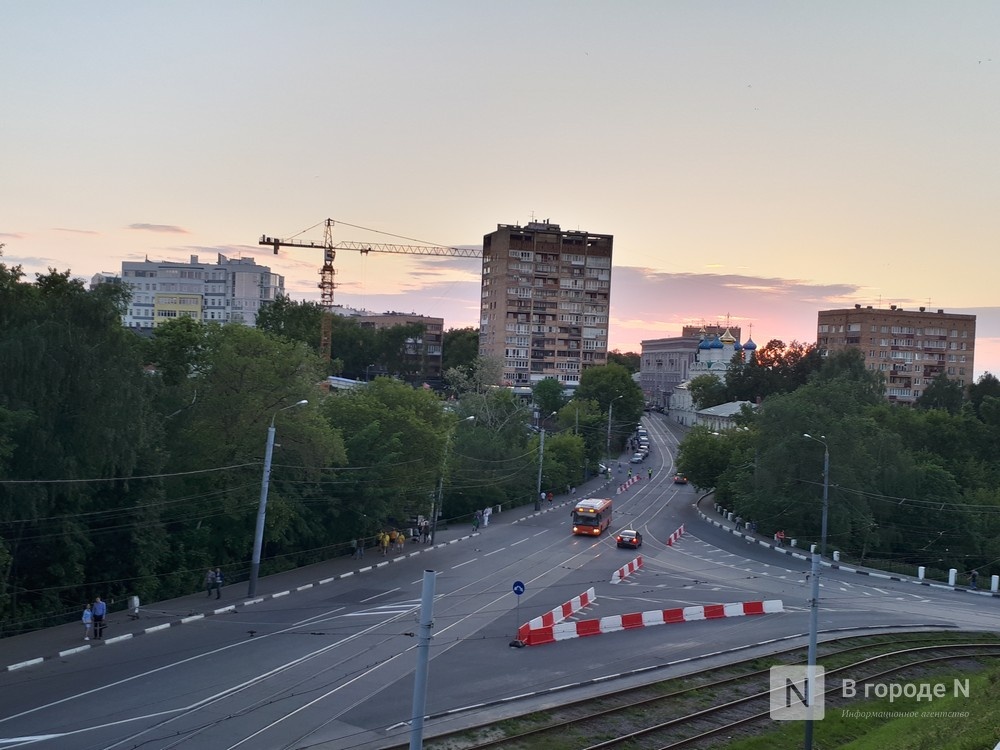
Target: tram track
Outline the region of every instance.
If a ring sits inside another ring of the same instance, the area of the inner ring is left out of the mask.
[[[608,693],[604,696],[569,702],[560,707],[425,738],[424,747],[428,750],[527,750],[535,747],[599,750],[623,747],[662,750],[710,746],[718,737],[749,732],[749,727],[769,717],[769,671],[771,666],[804,663],[804,648],[793,648],[764,657],[753,658],[679,678]],[[991,635],[978,638],[965,634],[961,640],[923,637],[884,639],[852,639],[824,643],[817,662],[826,668],[827,685],[832,677],[836,684],[825,692],[832,699],[841,690],[839,676],[848,677],[860,685],[891,677],[901,672],[931,668],[939,663],[960,660],[992,661],[1000,657],[1000,638]]]

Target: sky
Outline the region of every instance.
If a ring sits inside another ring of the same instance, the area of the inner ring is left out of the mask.
[[[1000,214],[1000,3],[907,0],[796,2],[513,0],[498,3],[460,1],[298,0],[97,0],[13,0],[0,4],[0,240],[6,265],[21,265],[30,278],[50,267],[87,279],[99,271],[120,273],[122,261],[253,256],[283,276],[291,298],[318,300],[320,250],[258,247],[261,234],[323,242],[322,220],[334,218],[334,240],[476,246],[498,225],[548,220],[563,228],[615,235],[609,348],[639,352],[642,339],[679,335],[682,325],[730,321],[757,341],[815,342],[817,310],[859,305],[925,307],[978,316],[975,374],[1000,373],[1000,303],[995,283]],[[336,304],[444,317],[446,329],[478,325],[479,260],[338,251]]]

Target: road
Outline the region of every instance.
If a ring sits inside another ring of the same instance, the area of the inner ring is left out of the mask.
[[[569,504],[534,514],[529,508],[504,512],[477,535],[323,586],[316,586],[140,638],[4,674],[0,748],[204,748],[214,750],[296,748],[375,748],[407,737],[411,711],[418,613],[424,569],[435,571],[436,590],[427,700],[428,730],[453,726],[468,714],[457,709],[484,704],[497,713],[499,698],[532,694],[558,703],[557,688],[808,632],[808,563],[741,540],[705,522],[698,513],[694,488],[671,481],[679,428],[655,414],[646,418],[654,449],[644,465],[655,472],[617,497],[613,529],[631,526],[644,533],[643,567],[620,584],[610,584],[612,573],[636,555],[616,548],[610,534],[593,540],[569,534]],[[892,581],[876,581],[842,571],[823,571],[820,631],[880,626],[929,625],[997,629],[996,601]],[[585,618],[703,604],[782,599],[785,613],[651,627],[527,648],[511,648],[519,625],[564,603],[594,586],[597,602],[579,615]],[[664,541],[683,523],[688,531],[672,548]],[[511,587],[516,579],[526,583],[525,595],[516,598]]]

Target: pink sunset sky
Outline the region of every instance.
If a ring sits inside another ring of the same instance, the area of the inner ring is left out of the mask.
[[[87,279],[97,271],[120,272],[122,260],[252,255],[284,275],[291,297],[316,299],[320,251],[284,250],[277,257],[255,243],[261,234],[321,241],[325,217],[446,246],[477,246],[497,224],[525,224],[533,218],[615,237],[610,347],[638,351],[641,340],[679,334],[682,324],[732,321],[762,345],[772,338],[814,342],[817,310],[865,304],[977,314],[975,373],[1000,372],[1000,307],[993,281],[1000,225],[1000,3],[978,0],[955,4],[894,0],[877,3],[715,2],[668,0],[602,3],[567,0],[516,0],[493,4],[446,0],[411,3],[299,0],[68,3],[40,0],[6,5],[0,63],[13,74],[2,81],[3,178],[0,182],[0,235],[5,261],[34,274],[52,266]],[[478,323],[479,261],[343,252],[337,255],[337,303],[376,311],[395,310],[442,316],[450,328]],[[337,225],[335,240],[406,242]]]

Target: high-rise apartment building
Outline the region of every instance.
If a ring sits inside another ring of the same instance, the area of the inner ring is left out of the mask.
[[[547,221],[531,222],[526,226],[498,225],[497,230],[484,236],[479,354],[503,361],[503,385],[525,387],[546,378],[554,378],[568,387],[578,385],[583,368],[606,364],[607,355],[613,236],[582,231],[566,231]]]
[[[868,369],[880,372],[885,376],[888,400],[911,404],[934,379],[943,373],[963,387],[973,382],[976,323],[976,315],[946,313],[941,309],[931,313],[921,306],[918,310],[905,310],[893,305],[888,309],[857,305],[850,309],[819,311],[817,325],[817,348],[824,353],[855,347],[861,351]]]
[[[423,334],[407,339],[404,345],[403,355],[411,377],[428,382],[436,386],[440,384],[442,373],[442,348],[444,323],[443,318],[420,315],[413,313],[388,312],[380,314],[368,313],[356,318],[361,326],[379,329],[383,329],[406,325],[423,325]]]
[[[123,320],[124,325],[133,328],[150,329],[165,321],[186,316],[204,322],[237,322],[253,327],[256,323],[257,312],[284,291],[284,276],[271,273],[270,267],[257,265],[253,258],[230,259],[220,253],[215,264],[200,262],[198,256],[192,254],[188,263],[164,261],[123,262],[121,282],[132,288],[132,298]]]

